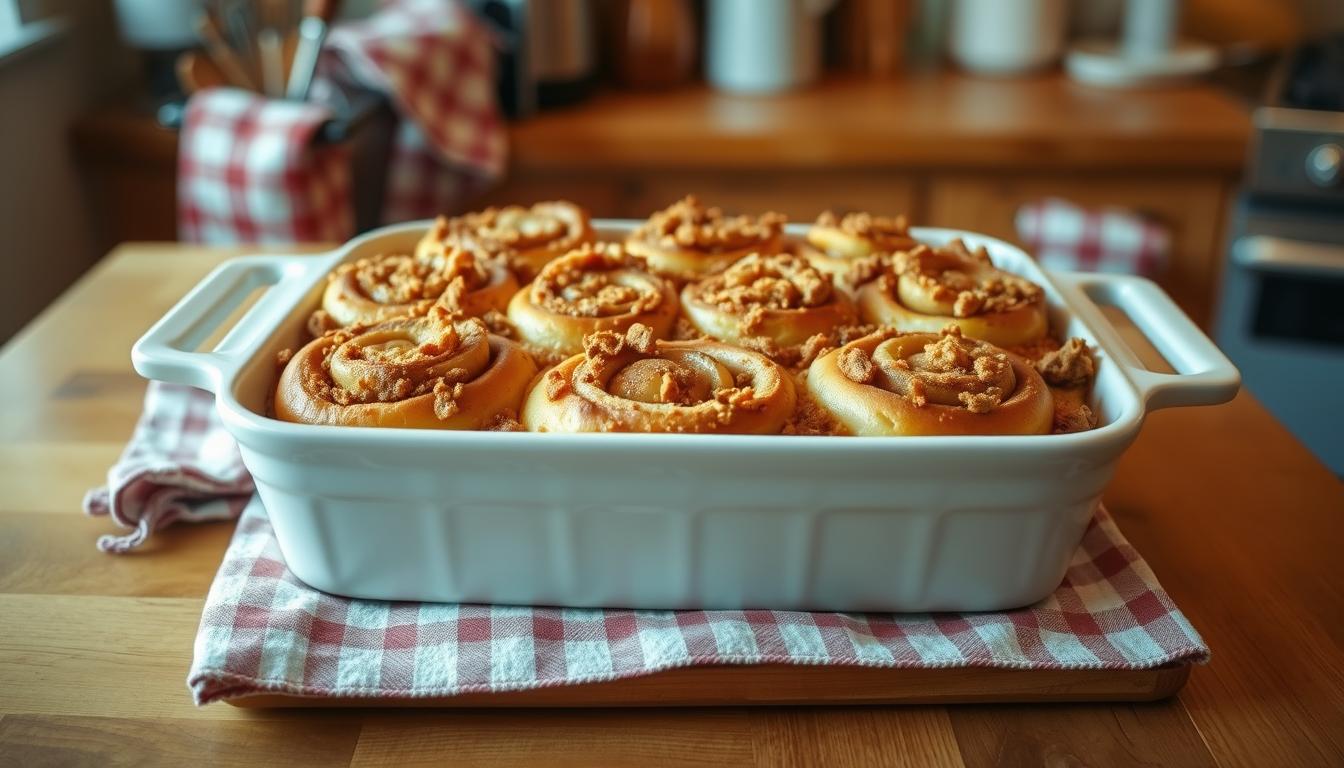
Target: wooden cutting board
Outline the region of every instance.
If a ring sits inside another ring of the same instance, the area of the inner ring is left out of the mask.
[[[1093,702],[1150,701],[1171,697],[1186,683],[1191,665],[1177,664],[1148,670],[1126,671],[1096,670],[1023,670],[978,668],[910,669],[763,664],[747,666],[706,666],[682,668],[616,681],[498,693],[470,693],[452,697],[389,699],[306,697],[281,694],[256,695],[228,701],[231,705],[247,708],[278,707],[420,707],[493,708],[524,707],[666,707],[723,706]]]

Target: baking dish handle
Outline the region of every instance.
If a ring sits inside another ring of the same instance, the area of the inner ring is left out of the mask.
[[[223,382],[253,355],[270,330],[280,323],[311,285],[316,272],[326,269],[327,260],[318,256],[257,255],[232,259],[215,268],[137,341],[132,350],[132,361],[137,372],[149,379],[192,386],[216,393]],[[195,351],[234,311],[256,288],[271,286],[211,351]]]
[[[1240,388],[1240,374],[1216,346],[1184,313],[1161,288],[1148,279],[1129,275],[1054,272],[1052,276],[1060,290],[1068,294],[1070,300],[1136,386],[1148,410],[1180,406],[1218,404],[1231,400]],[[1138,328],[1178,372],[1174,374],[1149,371],[1139,360],[1100,309],[1099,304],[1114,306],[1124,310]]]

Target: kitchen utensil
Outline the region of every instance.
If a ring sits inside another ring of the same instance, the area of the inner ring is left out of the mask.
[[[272,98],[283,98],[285,93],[284,39],[280,31],[273,27],[265,27],[258,32],[257,45],[264,94]]]
[[[226,78],[229,84],[246,89],[255,90],[256,86],[245,65],[225,40],[217,19],[208,9],[206,13],[201,16],[198,22],[198,31],[207,54],[219,70]]]
[[[183,93],[189,95],[203,89],[231,85],[230,80],[209,56],[193,51],[186,51],[177,58],[176,67],[178,81]],[[176,110],[171,114],[179,114]]]
[[[135,369],[147,377],[214,391],[222,421],[237,441],[276,531],[286,563],[301,580],[327,592],[371,599],[653,608],[769,608],[864,611],[992,610],[1031,604],[1056,588],[1111,475],[1150,409],[1224,402],[1238,390],[1238,373],[1196,326],[1152,282],[1130,276],[1044,273],[1016,246],[971,232],[915,228],[912,236],[935,245],[961,236],[971,248],[984,245],[997,265],[1043,285],[1056,333],[1083,338],[1096,349],[1100,366],[1090,404],[1101,423],[1095,430],[1066,435],[875,438],[715,435],[506,433],[328,427],[280,422],[263,415],[276,379],[276,353],[297,346],[333,267],[378,252],[410,252],[430,224],[426,220],[379,229],[319,257],[261,256],[232,260],[212,272],[133,347]],[[1181,374],[1160,374],[1144,369],[1097,307],[1097,301],[1122,307]],[[195,351],[243,299],[262,286],[272,286],[211,351]],[[597,221],[600,236],[620,240],[638,221]],[[788,233],[800,238],[807,228],[793,225]]]
[[[286,97],[291,99],[306,100],[315,74],[319,55],[331,22],[335,15],[339,4],[338,0],[306,0],[303,17],[298,26],[298,45],[289,74]]]
[[[763,93],[783,90],[813,82],[819,74],[821,61],[821,17],[835,4],[835,0],[780,0],[764,3],[753,0],[709,0],[706,6],[707,22],[706,77],[715,87],[729,91],[748,93]]]

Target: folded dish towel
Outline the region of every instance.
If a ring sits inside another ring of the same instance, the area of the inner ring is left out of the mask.
[[[472,692],[498,692],[619,679],[690,665],[773,663],[860,665],[879,667],[989,667],[1039,669],[1139,669],[1180,661],[1206,662],[1207,648],[1103,509],[1098,511],[1060,587],[1046,600],[1021,610],[973,614],[857,614],[772,611],[649,611],[545,608],[369,601],[336,597],[305,586],[286,567],[264,509],[256,499],[245,510],[206,601],[188,684],[198,704],[271,692],[314,697],[387,699],[443,697]]]
[[[219,421],[214,398],[209,392],[180,385],[150,382],[145,396],[144,409],[127,446],[117,463],[108,471],[107,485],[88,491],[83,504],[86,514],[109,517],[132,532],[122,535],[104,535],[97,541],[99,549],[122,554],[144,543],[154,531],[178,521],[194,522],[238,518],[253,492],[253,483],[243,464],[236,444]]]
[[[1165,267],[1170,247],[1170,234],[1166,227],[1134,212],[1111,208],[1092,210],[1058,198],[1047,198],[1021,206],[1016,213],[1017,235],[1042,265],[1049,269],[1076,271],[1093,271],[1155,276]]]
[[[334,116],[330,104],[339,104],[341,87],[352,86],[384,93],[400,118],[392,143],[382,204],[382,221],[391,222],[428,217],[460,207],[462,197],[501,174],[507,159],[507,135],[494,98],[492,37],[462,3],[437,0],[393,0],[367,19],[335,26],[328,39],[309,103],[265,98],[255,93],[222,87],[195,93],[186,108],[179,146],[178,218],[181,240],[214,244],[343,241],[354,235],[349,146],[315,143],[318,128]]]

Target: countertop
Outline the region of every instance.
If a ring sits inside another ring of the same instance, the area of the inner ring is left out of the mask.
[[[119,557],[96,552],[93,541],[112,525],[79,515],[80,497],[117,457],[138,415],[144,384],[130,369],[130,343],[230,251],[132,243],[114,251],[0,352],[0,748],[0,765],[79,764],[331,765],[499,764],[596,765],[1038,765],[1042,764],[1232,766],[1344,764],[1344,582],[1339,563],[1344,534],[1344,487],[1246,393],[1225,406],[1156,412],[1123,460],[1105,500],[1120,525],[1212,648],[1212,664],[1196,669],[1177,699],[1152,704],[474,711],[248,711],[220,705],[197,709],[184,683],[203,599],[231,532],[229,524],[188,526],[166,532],[142,552]]]
[[[774,95],[734,97],[697,84],[664,91],[604,91],[571,107],[547,111],[510,125],[510,163],[514,173],[668,168],[685,169],[957,169],[1165,171],[1178,170],[1239,174],[1252,126],[1248,106],[1215,85],[1200,83],[1134,90],[1096,88],[1076,84],[1059,72],[1016,78],[977,78],[949,71],[881,80],[830,79],[814,87]],[[148,113],[122,103],[94,111],[74,125],[74,141],[84,157],[171,167],[176,158],[177,132],[159,127]]]
[[[601,170],[631,168],[956,169],[1167,171],[1177,169],[1237,173],[1243,165],[1251,128],[1249,108],[1214,85],[1195,84],[1136,90],[1094,88],[1077,84],[1058,72],[1018,78],[980,78],[947,72],[882,80],[829,80],[817,86],[776,95],[749,97],[726,95],[699,85],[663,92],[606,92],[570,108],[546,112],[511,126],[510,158],[515,171]]]

